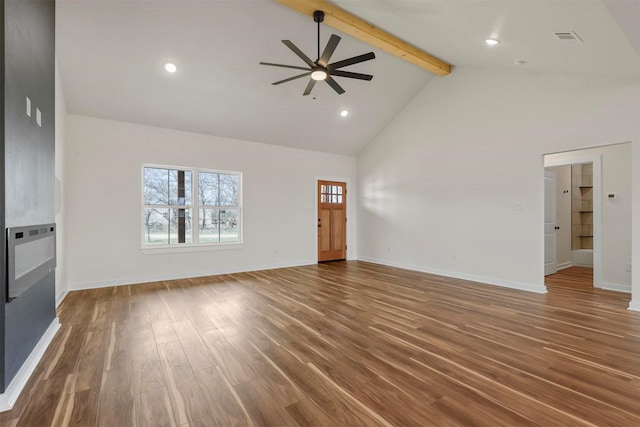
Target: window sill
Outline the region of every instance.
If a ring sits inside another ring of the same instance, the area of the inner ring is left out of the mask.
[[[201,252],[224,250],[242,249],[243,245],[243,242],[235,242],[233,243],[207,244],[191,244],[178,246],[177,244],[173,245],[144,246],[140,248],[142,253],[148,255],[157,254],[178,253]]]

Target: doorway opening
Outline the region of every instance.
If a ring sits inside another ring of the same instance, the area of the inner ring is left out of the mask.
[[[346,253],[347,249],[346,240],[346,210],[347,188],[345,182],[327,181],[318,180],[317,200],[318,211],[318,233],[317,237],[318,251],[318,262],[342,260],[346,259]]]
[[[569,280],[580,278],[580,286],[602,287],[602,195],[601,155],[576,150],[575,152],[546,155],[544,160],[545,174],[545,282],[551,282],[565,276]],[[560,272],[559,277],[549,277]]]
[[[565,169],[567,178],[564,184],[559,184],[557,199],[564,197],[564,201],[573,206],[570,215],[573,224],[560,225],[560,232],[570,233],[570,237],[564,242],[571,242],[571,246],[566,246],[565,258],[571,268],[587,268],[593,255],[593,288],[628,293],[632,290],[631,264],[632,260],[632,150],[631,143],[624,142],[565,152],[544,155],[545,175],[551,167],[556,172],[563,170],[560,166],[570,165],[570,169]],[[561,261],[558,266],[564,266]],[[550,276],[546,276],[547,282]]]

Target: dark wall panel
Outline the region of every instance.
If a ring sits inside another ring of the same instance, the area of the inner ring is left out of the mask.
[[[55,303],[51,303],[55,298],[55,272],[52,272],[37,284],[29,289],[17,299],[6,305],[5,312],[6,323],[5,328],[5,338],[7,344],[5,358],[5,372],[7,380],[7,385],[11,381],[55,317]]]
[[[0,171],[4,171],[4,137],[5,133],[4,124],[5,117],[4,110],[4,99],[5,65],[4,60],[5,56],[4,49],[4,32],[5,34],[4,4],[0,8],[0,83],[0,122],[0,152]],[[7,301],[6,276],[6,262],[0,262],[0,392],[5,391],[4,366],[5,345],[4,332],[5,306],[4,301]],[[4,173],[0,173],[0,231],[5,229],[4,221],[5,213],[4,196],[5,180]],[[0,260],[6,260],[6,245],[0,245]]]
[[[54,222],[55,142],[55,2],[47,0],[4,0],[4,93],[3,186],[3,228]],[[0,320],[0,326],[4,333],[3,375],[5,380],[0,386],[2,390],[6,388],[55,317],[55,280],[53,272],[11,303],[0,302],[4,307],[4,315]],[[2,274],[3,292],[6,292],[6,274]],[[27,96],[31,102],[30,117],[27,113]],[[37,109],[41,112],[41,126],[37,122]],[[4,267],[6,272],[6,256],[2,255]]]
[[[38,0],[6,0],[5,23],[5,62],[6,66],[5,85],[5,213],[5,227],[11,227],[54,222],[55,132],[55,94],[54,23],[55,11],[54,2]],[[31,100],[31,117],[26,114],[26,97]],[[41,111],[41,128],[36,122],[36,109]]]

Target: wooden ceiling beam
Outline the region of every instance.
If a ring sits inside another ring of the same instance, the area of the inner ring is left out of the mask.
[[[312,17],[315,10],[322,10],[325,14],[324,23],[342,32],[358,39],[420,67],[439,76],[445,76],[451,73],[451,65],[415,47],[393,35],[365,21],[332,3],[322,0],[275,0],[290,8]]]

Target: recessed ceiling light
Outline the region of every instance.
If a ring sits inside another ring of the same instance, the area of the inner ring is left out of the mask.
[[[522,60],[514,60],[514,65],[519,66],[521,67],[526,65],[527,63],[526,61]]]
[[[493,38],[489,38],[485,40],[485,43],[490,46],[494,46],[500,43],[501,42],[497,39]]]
[[[164,67],[167,72],[171,73],[175,73],[177,70],[177,68],[175,64],[171,63],[166,63]]]
[[[340,113],[341,116],[344,117],[348,116],[349,112],[348,110],[342,110]]]

